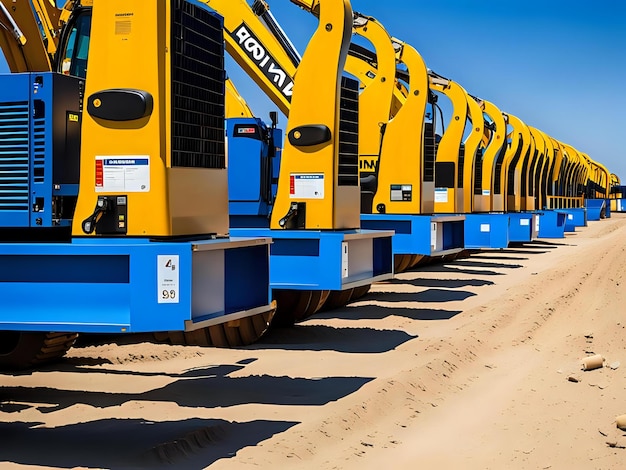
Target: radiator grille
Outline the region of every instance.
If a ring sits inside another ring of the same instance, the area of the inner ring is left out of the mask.
[[[342,77],[341,87],[340,108],[339,139],[338,172],[338,186],[359,186],[358,132],[358,81],[346,77]]]
[[[477,149],[474,167],[474,195],[482,195],[482,173],[483,161],[482,163],[483,157],[483,149]]]
[[[517,138],[518,142],[516,152],[509,165],[508,174],[508,186],[507,191],[508,195],[514,195],[515,183],[515,168],[518,163],[520,158],[523,145],[521,134],[518,134]]]
[[[433,123],[427,122],[424,125],[424,134],[423,145],[424,149],[423,160],[423,182],[435,182],[435,167],[436,149],[435,128]]]
[[[465,145],[466,144],[462,143],[459,149],[458,166],[458,173],[457,177],[458,185],[457,183],[458,188],[464,188],[464,179],[465,149]]]
[[[21,102],[8,102],[0,103],[0,211],[29,210],[29,105],[27,101]]]
[[[535,149],[534,155],[530,164],[530,170],[532,173],[530,174],[529,183],[527,190],[528,196],[534,196],[536,192],[536,182],[535,177],[538,171],[538,167],[537,163],[539,158],[539,152]]]
[[[224,54],[223,37],[221,20],[204,9],[183,0],[173,0],[172,52],[172,167],[225,168],[224,119],[225,109],[224,94]]]
[[[502,192],[501,175],[502,177],[502,168],[507,148],[506,144],[501,147],[499,152],[495,163],[494,178],[494,194],[501,194]]]

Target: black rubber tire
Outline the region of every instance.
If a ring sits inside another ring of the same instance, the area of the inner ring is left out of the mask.
[[[395,255],[394,260],[394,273],[400,273],[405,271],[409,266],[412,260],[412,255],[407,255],[404,254],[400,255]]]
[[[308,290],[289,290],[277,289],[273,291],[273,298],[277,303],[277,309],[271,324],[274,327],[289,327],[294,325],[296,321],[302,318],[311,303],[314,291]]]
[[[316,291],[311,291],[311,296],[309,304],[305,310],[301,312],[296,312],[295,322],[300,322],[310,317],[319,311],[323,306],[329,296],[331,291],[327,290],[318,290]]]
[[[340,291],[331,291],[328,297],[320,310],[326,311],[338,308],[344,307],[350,300],[353,294],[353,289],[348,289]]]
[[[366,295],[370,290],[371,288],[371,284],[366,284],[366,285],[354,288],[351,296],[349,300],[349,302],[355,301]]]
[[[410,263],[407,269],[411,269],[415,267],[420,264],[424,257],[424,255],[412,255]]]
[[[8,331],[0,331],[0,369],[11,370],[26,369],[58,360],[72,347],[78,337],[78,333],[34,332]]]
[[[226,348],[243,346],[251,344],[255,342],[262,337],[268,329],[275,311],[269,311],[262,313],[221,324],[186,332],[180,331],[159,332],[154,334],[155,339],[161,342],[168,342],[173,345],[177,345]]]

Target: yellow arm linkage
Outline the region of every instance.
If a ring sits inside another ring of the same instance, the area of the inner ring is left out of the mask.
[[[231,79],[227,78],[225,82],[225,89],[226,93],[225,100],[225,118],[237,118],[244,117],[251,118],[255,116],[245,100],[240,94]]]
[[[0,47],[3,52],[10,70],[14,73],[31,71],[40,72],[51,70],[51,58],[47,50],[44,39],[41,34],[37,20],[36,13],[31,7],[30,1],[25,0],[18,2],[11,0],[0,0]]]
[[[266,14],[269,8],[264,1],[257,1],[252,8],[245,0],[200,0],[221,15],[224,19],[224,34],[226,50],[239,65],[255,82],[280,110],[284,115],[289,116],[295,74],[300,58],[289,52],[290,48],[272,31],[259,15],[263,14],[270,20]]]

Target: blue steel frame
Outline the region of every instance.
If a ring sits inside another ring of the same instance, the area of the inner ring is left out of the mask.
[[[391,230],[395,232],[392,241],[393,255],[409,255],[440,256],[457,253],[464,249],[464,225],[465,215],[420,215],[398,214],[361,214],[361,227],[372,230]]]
[[[224,239],[181,242],[155,242],[144,239],[90,239],[77,239],[70,243],[34,243],[0,244],[0,329],[11,330],[110,333],[190,330],[271,310],[268,263],[269,239]],[[175,290],[176,298],[169,302],[163,302],[162,284],[159,280],[159,255],[179,261],[173,268],[179,278],[170,290]]]
[[[343,290],[393,278],[392,231],[352,230],[336,231],[292,230],[274,230],[262,228],[231,228],[231,235],[247,237],[272,237],[272,244],[270,250],[270,287],[276,289],[311,290]]]

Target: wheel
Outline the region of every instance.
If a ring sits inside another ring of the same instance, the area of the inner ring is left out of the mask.
[[[330,293],[321,309],[321,310],[326,311],[345,306],[350,300],[353,294],[353,289],[348,289],[340,291],[330,291]]]
[[[408,268],[406,269],[411,269],[415,267],[420,264],[420,263],[424,258],[424,256],[422,255],[412,255],[410,263]]]
[[[311,291],[311,296],[308,307],[298,316],[295,319],[296,323],[302,321],[318,312],[322,308],[324,304],[327,300],[329,296],[331,291],[327,290],[319,290],[317,291]]]
[[[349,300],[349,302],[355,301],[356,300],[364,296],[370,291],[371,285],[372,284],[366,284],[366,285],[354,288],[351,296]]]
[[[315,302],[313,298],[314,292],[320,291],[303,290],[277,289],[273,291],[273,298],[277,303],[277,309],[273,319],[271,325],[277,327],[284,327],[293,326],[295,322],[302,318],[306,313],[312,300]]]
[[[78,333],[34,332],[8,331],[0,331],[0,368],[5,369],[23,369],[51,362],[61,358],[72,346],[78,337]]]
[[[404,271],[408,268],[410,264],[412,259],[412,255],[406,255],[402,254],[404,255],[395,255],[394,260],[394,272],[396,273],[400,273]]]
[[[185,332],[179,331],[159,332],[158,337],[163,341],[167,341],[174,345],[178,345],[227,348],[243,346],[251,344],[258,340],[267,330],[274,315],[274,310],[262,313],[220,324]],[[163,338],[167,335],[167,340]]]

